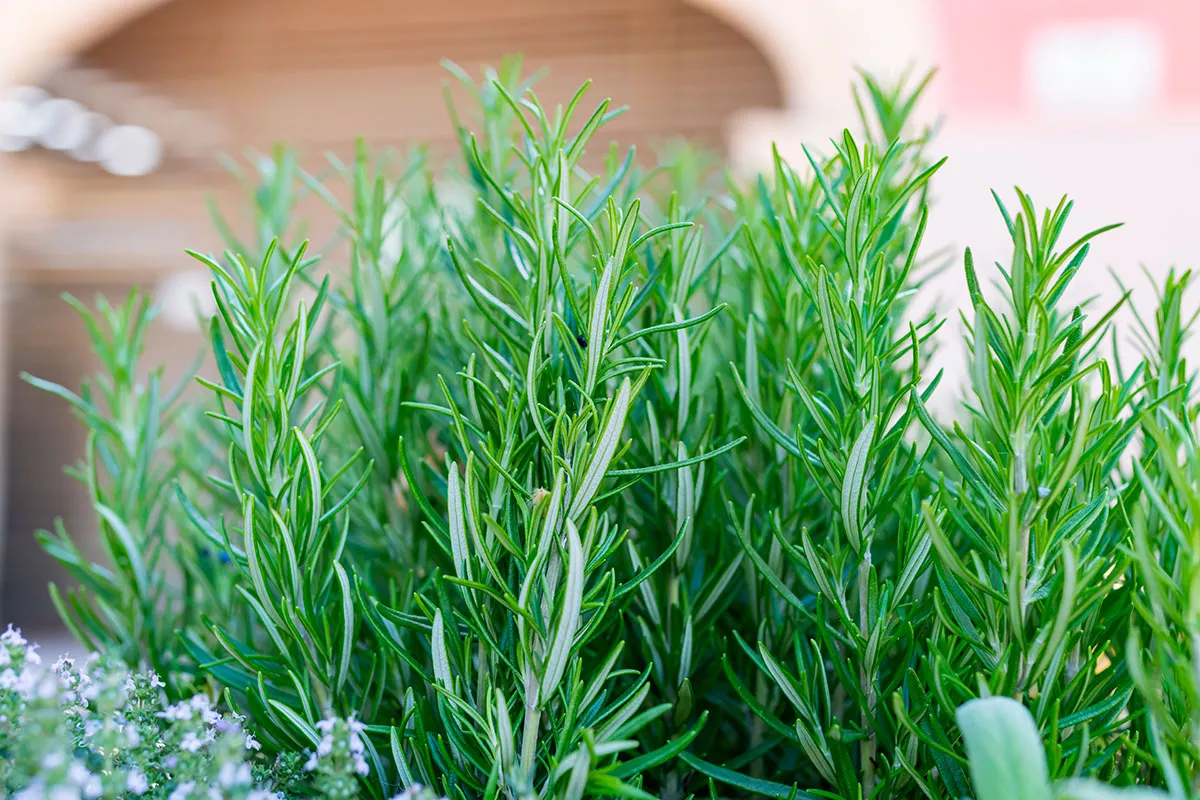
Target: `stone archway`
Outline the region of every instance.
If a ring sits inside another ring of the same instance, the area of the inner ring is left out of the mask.
[[[777,138],[784,150],[792,150],[796,142],[827,134],[830,125],[844,125],[854,110],[845,87],[858,66],[887,76],[912,63],[920,66],[936,64],[940,51],[931,0],[684,0],[721,19],[750,39],[766,57],[779,80],[784,107],[776,111],[749,110],[739,115],[731,131],[731,155],[736,165],[755,167],[767,142]],[[27,7],[19,21],[0,33],[0,87],[37,75],[168,0],[45,0]]]
[[[849,87],[857,69],[863,69],[883,78],[895,78],[909,66],[922,70],[937,65],[941,50],[933,0],[687,0],[721,18],[747,36],[767,57],[779,78],[785,103],[780,111],[747,110],[736,117],[730,132],[730,155],[734,164],[748,170],[762,168],[774,142],[785,156],[798,157],[800,143],[822,142],[841,128],[852,124],[857,117]],[[918,112],[931,116],[938,103],[935,99]],[[936,97],[936,83],[930,90]]]
[[[22,81],[33,80],[60,61],[70,57],[144,13],[169,0],[42,0],[36,3],[27,3],[19,14],[0,30],[0,88]]]

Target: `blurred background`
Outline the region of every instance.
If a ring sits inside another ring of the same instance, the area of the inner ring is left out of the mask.
[[[849,88],[856,66],[892,79],[908,68],[940,67],[922,111],[926,120],[945,115],[934,150],[950,159],[933,184],[937,202],[926,239],[932,247],[973,247],[979,264],[1008,259],[1006,232],[988,191],[1020,185],[1044,206],[1068,192],[1077,204],[1069,234],[1119,220],[1128,224],[1098,241],[1076,293],[1117,297],[1117,275],[1147,306],[1154,278],[1200,262],[1200,153],[1200,3],[1192,0],[442,0],[0,0],[0,454],[0,617],[50,636],[58,623],[44,586],[58,576],[31,536],[59,517],[83,541],[94,527],[85,491],[61,472],[82,454],[83,432],[61,403],[17,380],[22,370],[74,387],[92,367],[85,330],[59,295],[122,297],[133,284],[155,289],[164,308],[150,340],[147,363],[167,365],[169,377],[184,373],[203,344],[190,321],[190,299],[205,283],[182,250],[217,247],[203,201],[208,191],[231,212],[243,205],[237,186],[216,163],[216,155],[291,143],[313,164],[328,149],[346,155],[359,135],[375,146],[453,143],[442,96],[445,56],[473,73],[511,53],[523,53],[528,68],[549,68],[537,92],[549,104],[566,100],[582,80],[593,79],[592,103],[608,96],[632,109],[606,130],[623,144],[649,147],[683,136],[711,147],[734,169],[749,174],[769,160],[772,141],[793,157],[804,142],[820,146],[856,119]],[[930,285],[930,301],[952,310],[967,293],[955,268]],[[950,329],[939,359],[954,380],[962,348]]]

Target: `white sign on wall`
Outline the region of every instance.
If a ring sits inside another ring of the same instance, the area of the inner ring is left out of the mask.
[[[1161,96],[1166,73],[1165,49],[1160,31],[1147,22],[1135,19],[1101,19],[1058,23],[1044,28],[1033,35],[1026,46],[1025,77],[1027,95],[1040,113],[1056,117],[1110,118],[1123,119],[1143,115],[1152,110]]]

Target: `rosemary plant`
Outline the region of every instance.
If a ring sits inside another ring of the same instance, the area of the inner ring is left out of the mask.
[[[356,151],[311,172],[286,148],[230,167],[249,190],[249,230],[213,209],[227,252],[193,255],[210,270],[216,313],[205,320],[211,369],[183,396],[137,370],[151,312],[144,296],[85,309],[102,373],[78,393],[30,378],[70,403],[91,433],[79,475],[92,491],[107,564],[90,564],[62,528],[42,540],[79,586],[53,597],[80,641],[140,675],[106,707],[76,712],[77,673],[42,693],[27,649],[0,648],[0,704],[79,761],[37,765],[16,728],[0,720],[0,771],[8,791],[77,791],[184,798],[214,780],[235,796],[571,799],[586,797],[1099,798],[1136,785],[1177,798],[1200,796],[1197,399],[1181,346],[1190,328],[1187,273],[1170,274],[1153,313],[1133,326],[1145,356],[1131,367],[1115,357],[1116,309],[1064,301],[1098,231],[1071,239],[1068,200],[1042,212],[1019,190],[1012,211],[996,199],[1014,248],[989,285],[965,251],[967,383],[955,415],[933,416],[931,398],[950,389],[924,366],[949,329],[942,314],[916,315],[913,297],[947,260],[923,244],[939,167],[933,130],[913,130],[912,112],[931,76],[889,87],[862,76],[857,127],[750,182],[724,177],[706,154],[676,146],[657,164],[602,139],[619,110],[580,91],[551,110],[513,59],[477,83],[449,64],[458,157]],[[305,195],[323,199],[339,234],[313,256],[296,210]],[[96,735],[126,735],[132,699],[159,715],[137,724],[155,746],[115,752]],[[100,714],[91,729],[54,722],[57,713]],[[227,744],[245,733],[255,748],[233,757]]]
[[[139,359],[154,312],[148,296],[135,290],[118,306],[98,297],[94,312],[72,296],[65,298],[86,324],[100,367],[99,375],[83,384],[78,393],[27,375],[23,377],[33,385],[65,399],[89,431],[83,460],[68,472],[87,487],[94,508],[106,565],[91,564],[59,521],[54,532],[39,532],[40,544],[65,567],[77,586],[64,593],[52,584],[49,592],[64,622],[79,641],[90,648],[112,651],[129,662],[146,664],[166,675],[176,675],[172,644],[177,617],[187,615],[187,603],[168,576],[187,557],[186,544],[172,542],[167,535],[172,509],[172,486],[183,465],[167,456],[181,409],[178,399],[183,386],[164,388],[161,369],[153,370],[148,377],[139,374]]]

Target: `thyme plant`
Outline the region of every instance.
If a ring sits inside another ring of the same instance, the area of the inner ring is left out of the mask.
[[[225,253],[191,253],[211,272],[214,308],[197,392],[167,391],[137,363],[152,315],[146,296],[84,307],[101,373],[79,392],[29,379],[68,401],[90,433],[79,475],[92,493],[107,563],[90,564],[62,527],[42,540],[78,585],[53,595],[73,633],[109,667],[142,675],[104,706],[52,699],[81,678],[39,694],[29,653],[6,648],[0,705],[74,754],[39,764],[16,726],[0,727],[0,772],[9,791],[188,797],[207,781],[240,796],[515,798],[1092,798],[1137,785],[1182,798],[1200,794],[1196,603],[1200,472],[1193,378],[1180,348],[1190,329],[1189,273],[1171,273],[1151,314],[1118,329],[1114,308],[1065,301],[1098,232],[1071,234],[1069,200],[1042,211],[1024,192],[996,215],[1013,239],[1009,261],[984,270],[964,251],[966,383],[955,413],[933,415],[931,398],[952,389],[926,366],[952,330],[942,313],[918,314],[914,297],[948,260],[923,242],[937,184],[936,131],[913,129],[911,114],[931,76],[887,86],[862,76],[856,126],[749,181],[724,176],[706,155],[678,146],[659,164],[603,138],[619,109],[579,92],[551,108],[513,59],[476,82],[449,64],[458,155],[377,153],[359,142],[352,157],[309,170],[286,148],[230,165],[250,196],[248,220],[213,209]],[[296,209],[304,196],[322,199],[338,231],[334,241],[309,247]],[[140,744],[127,752],[94,738],[123,733],[136,716]],[[1112,342],[1132,334],[1145,354],[1136,364],[1118,361]],[[221,731],[255,743],[236,759]]]

